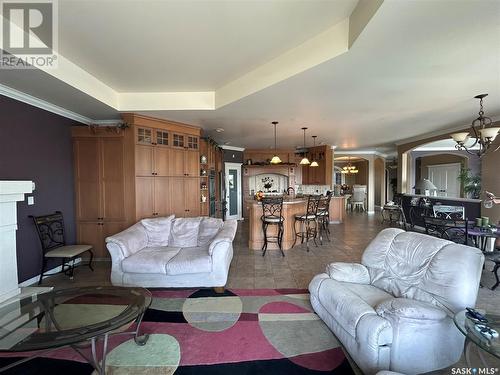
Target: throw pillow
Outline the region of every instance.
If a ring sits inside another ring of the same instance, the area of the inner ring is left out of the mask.
[[[171,230],[172,222],[176,216],[172,215],[168,217],[149,218],[141,220],[141,224],[145,227],[148,238],[148,247],[159,246],[168,246]]]
[[[198,218],[178,218],[174,220],[171,231],[171,235],[169,243],[170,246],[179,247],[196,247],[198,243],[198,236],[201,218],[197,217]]]
[[[207,246],[217,234],[222,227],[223,223],[222,219],[212,218],[206,217],[201,220],[198,236],[198,246]]]

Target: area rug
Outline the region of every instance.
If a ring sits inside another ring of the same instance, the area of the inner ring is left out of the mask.
[[[151,334],[148,343],[140,348],[127,336],[111,337],[106,369],[108,374],[273,374],[355,374],[341,348],[339,343],[327,327],[312,310],[306,290],[276,289],[231,289],[220,295],[210,289],[178,290],[152,289],[154,300],[146,313],[142,325],[142,332]],[[49,374],[60,373],[76,375],[93,373],[93,369],[69,348],[63,348],[15,367],[5,374]],[[15,358],[0,358],[1,368]]]

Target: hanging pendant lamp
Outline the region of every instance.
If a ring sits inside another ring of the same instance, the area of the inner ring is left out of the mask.
[[[300,162],[299,164],[302,165],[308,165],[311,163],[305,155],[304,156]],[[307,127],[303,127],[302,129],[304,133],[304,138],[303,147],[305,150],[306,146],[306,140],[305,142],[306,137],[306,133]]]
[[[274,126],[274,155],[271,160],[270,163],[273,164],[278,164],[283,163],[277,154],[277,142],[276,127],[278,123],[277,121],[273,121],[272,123]]]
[[[318,162],[313,159],[313,160],[310,165],[310,167],[317,167],[319,166]],[[313,140],[314,144],[313,142],[314,146],[312,147],[315,147],[316,140],[317,136],[312,136]]]

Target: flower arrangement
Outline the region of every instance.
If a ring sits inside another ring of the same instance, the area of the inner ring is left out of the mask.
[[[264,193],[262,191],[258,191],[255,195],[255,199],[258,201],[261,201],[264,196]]]
[[[269,177],[266,177],[261,180],[264,185],[263,185],[266,190],[270,190],[273,185],[274,181],[273,179]]]

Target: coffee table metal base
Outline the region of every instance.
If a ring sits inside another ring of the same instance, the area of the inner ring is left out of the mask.
[[[108,347],[108,341],[110,336],[125,335],[134,335],[134,342],[139,346],[144,346],[147,342],[149,338],[149,334],[140,335],[140,328],[144,314],[143,312],[136,321],[136,327],[135,331],[130,331],[113,333],[109,333],[91,338],[90,342],[90,349],[91,355],[84,354],[83,349],[87,348],[89,344],[86,344],[82,346],[78,345],[71,345],[70,347],[78,353],[83,358],[101,375],[105,375],[106,371],[106,359]],[[0,373],[1,373],[21,364],[45,354],[49,353],[60,348],[37,352],[31,356],[27,357],[1,368],[0,369]],[[98,349],[100,339],[104,343],[99,357]]]

